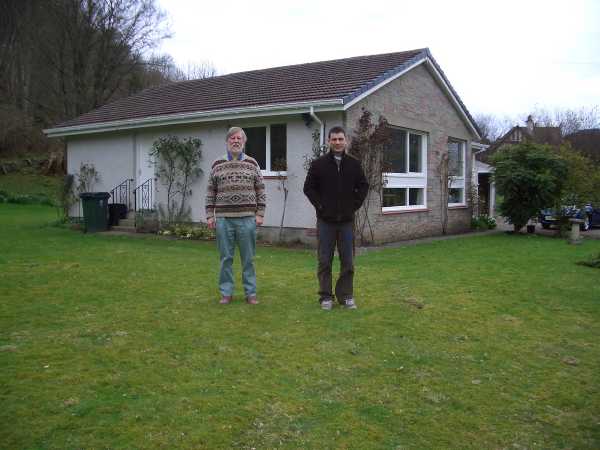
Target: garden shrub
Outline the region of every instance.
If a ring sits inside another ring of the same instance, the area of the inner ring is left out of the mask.
[[[173,236],[180,239],[201,240],[214,240],[216,236],[214,230],[209,228],[206,224],[202,223],[198,224],[181,224],[167,225],[157,233],[166,236]]]
[[[477,230],[485,230],[492,229],[496,228],[497,224],[495,218],[486,215],[482,215],[477,217],[473,217],[471,220],[471,228]]]
[[[514,231],[517,232],[526,225],[531,218],[536,217],[540,210],[559,203],[563,191],[563,187],[567,174],[567,163],[554,153],[550,146],[527,142],[503,149],[492,157],[492,163],[495,167],[493,178],[496,184],[497,193],[503,196],[503,202],[497,206],[500,214],[506,218],[508,222],[514,226]]]

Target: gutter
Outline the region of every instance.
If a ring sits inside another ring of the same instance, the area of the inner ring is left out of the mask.
[[[475,155],[479,154],[488,150],[490,146],[491,145],[486,144],[472,143],[471,145],[472,149],[473,147],[477,147],[480,149],[476,151],[472,151],[472,154]]]
[[[255,117],[306,113],[306,106],[310,107],[312,112],[316,109],[320,111],[333,111],[343,109],[343,99],[338,99],[255,106],[249,107],[175,114],[138,118],[71,126],[59,127],[44,129],[43,131],[49,138],[108,132],[173,125],[182,125],[186,124]],[[317,117],[317,121],[321,122]]]
[[[314,106],[310,106],[309,114],[320,126],[320,147],[322,148],[324,145],[324,140],[325,128],[324,124],[319,117],[315,114],[314,110]]]

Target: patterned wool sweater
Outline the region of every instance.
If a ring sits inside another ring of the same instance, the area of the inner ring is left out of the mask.
[[[265,188],[259,166],[255,159],[242,153],[240,160],[228,160],[227,154],[216,160],[212,165],[209,178],[205,205],[207,219],[214,217],[243,217],[256,215],[264,216],[266,204]]]

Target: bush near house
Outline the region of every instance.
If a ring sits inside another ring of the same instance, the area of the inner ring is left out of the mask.
[[[242,301],[239,284],[232,306],[217,305],[218,254],[214,243],[159,239],[151,235],[135,238],[75,233],[63,228],[44,226],[55,218],[55,210],[43,206],[1,204],[0,234],[11,239],[0,239],[0,379],[1,419],[0,440],[4,448],[50,448],[365,449],[407,449],[600,448],[598,377],[600,370],[600,287],[596,271],[574,263],[600,251],[600,241],[585,240],[579,247],[535,235],[485,235],[367,253],[356,258],[356,295],[360,309],[323,312],[317,306],[315,251],[258,247],[256,263],[261,304],[253,308]]]
[[[216,237],[215,230],[208,228],[207,224],[201,223],[203,224],[182,224],[168,225],[158,231],[158,235],[169,236],[173,236],[181,239],[200,240],[214,240]]]
[[[568,171],[566,162],[553,151],[550,146],[526,142],[521,144],[508,147],[492,156],[492,163],[495,168],[493,176],[497,191],[503,198],[498,207],[499,212],[514,226],[514,231],[517,232],[526,225],[530,219],[536,217],[540,210],[551,205],[557,205],[560,201]]]
[[[485,215],[474,217],[471,220],[471,228],[477,230],[488,230],[496,228],[497,224],[495,218]]]

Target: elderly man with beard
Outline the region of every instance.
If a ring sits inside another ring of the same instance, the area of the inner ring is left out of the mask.
[[[216,235],[220,258],[219,288],[221,296],[220,304],[229,304],[232,300],[234,289],[234,279],[232,267],[236,244],[239,248],[242,268],[242,279],[246,302],[250,304],[257,304],[256,275],[254,264],[257,226],[262,225],[265,212],[266,200],[265,189],[259,165],[255,159],[245,154],[244,149],[247,138],[243,129],[239,127],[231,127],[226,136],[227,153],[213,163],[209,178],[206,199],[206,215],[209,228],[216,228]]]

